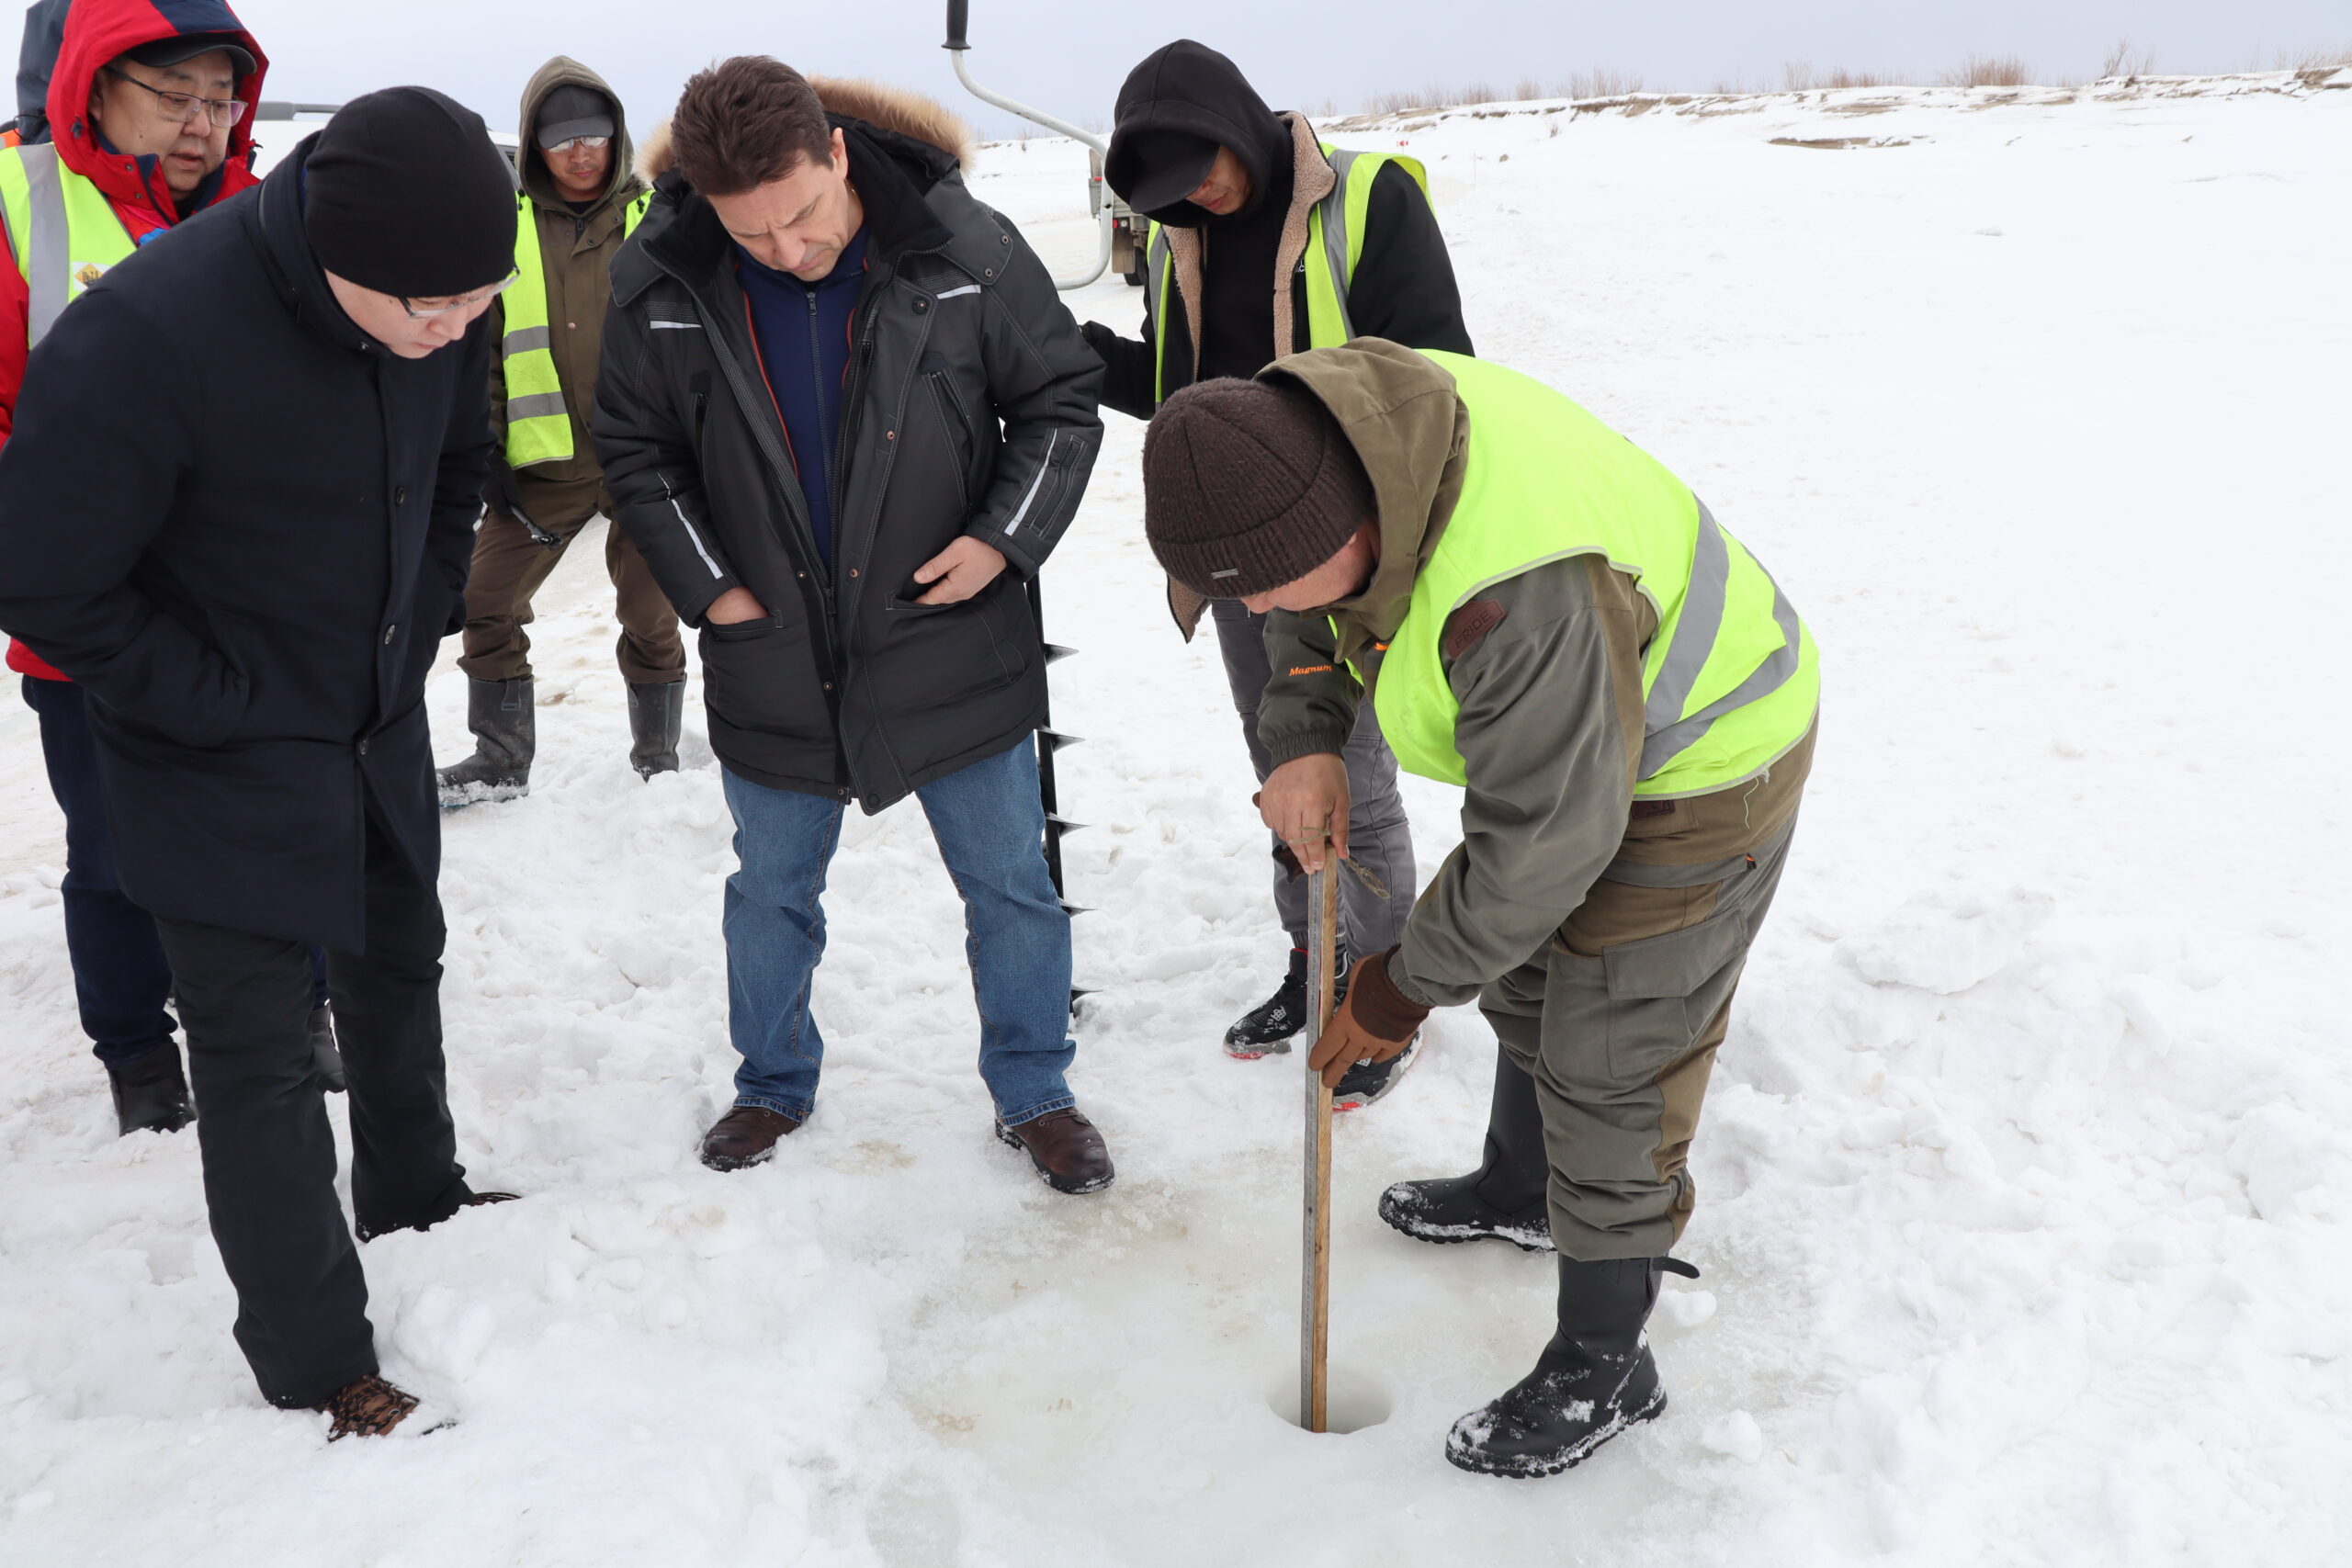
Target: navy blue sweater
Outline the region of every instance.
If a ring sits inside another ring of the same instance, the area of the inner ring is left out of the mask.
[[[739,245],[735,246],[736,271],[746,300],[763,373],[783,424],[806,502],[820,557],[830,566],[833,556],[831,469],[838,446],[839,419],[850,355],[853,321],[865,276],[866,233],[861,226],[825,278],[812,285],[763,265]]]

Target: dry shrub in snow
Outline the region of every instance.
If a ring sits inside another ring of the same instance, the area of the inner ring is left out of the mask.
[[[1783,89],[1794,92],[1830,89],[1889,87],[1899,85],[1899,78],[1894,73],[1875,72],[1856,72],[1841,67],[1817,72],[1809,62],[1792,62],[1783,65]]]
[[[2030,85],[2030,68],[2021,57],[2014,54],[1997,56],[1972,54],[1965,58],[1960,66],[1942,74],[1940,85],[1966,88],[1984,86],[2013,87]]]

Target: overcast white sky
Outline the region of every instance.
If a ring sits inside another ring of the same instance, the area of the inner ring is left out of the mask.
[[[1060,6],[1047,0],[973,0],[971,69],[984,84],[1078,120],[1107,122],[1119,81],[1146,52],[1184,35],[1231,54],[1277,107],[1353,107],[1373,92],[1485,81],[1506,92],[1522,75],[1551,82],[1596,66],[1636,73],[1654,90],[1704,90],[1723,81],[1778,86],[1784,62],[1901,72],[1925,81],[1970,52],[2021,55],[2046,79],[2090,76],[2120,36],[2154,53],[2157,70],[2193,73],[2269,67],[2276,53],[2352,44],[2352,0],[1785,0],[1777,6],[1729,0],[1187,0]],[[435,85],[481,111],[495,128],[511,128],[523,82],[551,53],[571,53],[611,79],[640,129],[665,114],[685,75],[719,56],[765,51],[812,73],[872,75],[935,94],[1000,135],[1013,123],[963,95],[943,50],[944,0],[411,0],[392,8],[336,0],[235,0],[273,61],[269,96],[334,101],[400,82]]]

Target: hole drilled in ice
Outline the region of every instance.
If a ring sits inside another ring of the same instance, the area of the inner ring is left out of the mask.
[[[1383,1386],[1366,1374],[1335,1365],[1329,1369],[1326,1406],[1328,1434],[1344,1436],[1382,1423],[1393,1413],[1393,1400]],[[1285,1371],[1269,1387],[1266,1403],[1275,1415],[1289,1424],[1301,1427],[1301,1390],[1297,1370],[1294,1367]]]

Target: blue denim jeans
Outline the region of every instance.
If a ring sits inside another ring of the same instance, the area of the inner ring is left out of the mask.
[[[1013,1125],[1074,1104],[1064,1076],[1076,1050],[1068,1034],[1071,964],[1069,919],[1055,894],[1042,852],[1044,822],[1034,743],[1026,738],[1010,750],[922,786],[915,792],[966,908],[967,946],[981,1026],[978,1068],[1002,1123]],[[835,800],[763,786],[723,772],[724,793],[735,823],[739,870],[728,878],[724,902],[732,1043],[741,1057],[735,1103],[807,1119],[813,1108],[824,1046],[809,1008],[812,981],[826,941],[820,898],[845,807]]]

